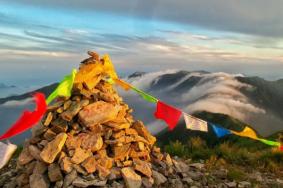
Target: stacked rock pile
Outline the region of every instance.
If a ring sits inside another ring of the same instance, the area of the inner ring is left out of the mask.
[[[24,148],[17,161],[17,171],[16,186],[19,187],[44,188],[49,187],[89,187],[93,186],[126,187],[130,188],[159,186],[166,182],[168,177],[181,176],[182,168],[186,166],[172,159],[170,155],[161,153],[160,148],[155,146],[156,138],[152,136],[141,121],[135,121],[131,114],[132,110],[128,106],[117,93],[111,84],[104,80],[105,72],[98,72],[97,67],[104,63],[96,53],[88,53],[92,56],[82,62],[74,84],[71,97],[67,98],[60,98],[54,103],[49,106],[47,112],[40,125],[34,127],[32,138],[25,142]],[[83,74],[89,72],[97,73],[92,77],[85,78]]]

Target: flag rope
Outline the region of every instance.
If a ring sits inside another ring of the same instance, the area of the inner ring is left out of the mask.
[[[183,114],[187,128],[193,130],[195,130],[198,128],[188,128],[191,125],[188,125],[188,120],[185,116],[194,118],[197,122],[201,120],[202,124],[198,130],[207,132],[207,125],[210,125],[214,131],[217,137],[222,137],[227,135],[232,134],[242,137],[246,137],[255,140],[257,140],[267,145],[279,147],[279,149],[283,151],[282,147],[283,147],[280,142],[273,141],[264,139],[265,138],[259,138],[254,130],[248,126],[246,126],[243,130],[239,132],[227,129],[222,127],[223,126],[216,125],[210,122],[208,122],[204,120],[199,119],[191,115],[190,115],[175,107],[173,107],[174,109],[179,111]],[[120,86],[125,90],[127,91],[130,89],[134,90],[136,92],[146,100],[150,102],[156,103],[160,100],[153,96],[137,88],[126,82],[125,81],[118,78],[114,79],[114,80],[110,78],[110,79],[106,80],[107,82],[112,84],[116,84]],[[176,125],[174,126],[170,125],[168,130],[172,130],[174,129]],[[167,124],[167,119],[163,119]],[[206,122],[207,124],[206,125],[202,122]],[[152,100],[147,100],[149,99],[146,97],[148,97]],[[163,118],[158,118],[161,119]]]

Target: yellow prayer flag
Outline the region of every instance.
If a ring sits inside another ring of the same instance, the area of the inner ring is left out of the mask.
[[[107,54],[105,54],[102,58],[104,62],[103,69],[105,73],[113,79],[117,79],[118,77],[116,73],[115,69],[112,63],[109,55]]]
[[[246,126],[243,131],[239,132],[233,131],[231,131],[232,133],[239,136],[246,137],[257,140],[259,139],[257,136],[256,132],[252,129],[250,127]]]
[[[124,81],[119,79],[119,78],[115,79],[114,78],[115,83],[122,87],[123,89],[127,91],[128,90],[132,88],[132,86],[128,83]]]

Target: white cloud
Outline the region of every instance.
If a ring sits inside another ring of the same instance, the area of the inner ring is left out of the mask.
[[[25,106],[31,103],[33,100],[32,98],[26,98],[28,99],[20,100],[14,100],[8,101],[0,105],[1,108],[1,106],[4,107],[18,107]]]

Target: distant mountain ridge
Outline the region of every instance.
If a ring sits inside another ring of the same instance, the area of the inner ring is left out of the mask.
[[[177,71],[134,74],[128,77],[128,81],[138,87],[142,88],[162,100],[181,108],[190,113],[198,113],[204,111],[217,114],[218,113],[226,114],[247,123],[264,135],[268,135],[283,129],[283,112],[282,108],[283,104],[283,79],[275,81],[268,81],[258,77],[247,77],[240,75],[233,75],[225,73],[211,73],[204,71],[196,71],[192,72],[186,71]]]
[[[15,100],[22,100],[28,98],[32,96],[32,93],[38,92],[42,92],[43,93],[47,96],[56,88],[57,84],[58,83],[54,83],[54,84],[49,85],[38,89],[30,92],[25,93],[21,95],[15,95],[3,98],[0,98],[0,104],[2,104],[8,101]]]
[[[7,85],[3,83],[0,83],[0,89],[13,88],[17,86],[11,85]]]
[[[159,99],[167,103],[177,107],[190,114],[194,114],[203,119],[208,120],[214,123],[218,123],[228,128],[235,130],[239,130],[248,123],[262,136],[267,136],[279,131],[283,130],[283,111],[281,108],[283,105],[283,79],[275,81],[268,81],[258,77],[247,77],[240,75],[235,75],[224,73],[212,73],[204,71],[192,71],[194,72],[175,70],[167,70],[169,71],[151,72],[152,73],[137,72],[124,79],[135,86],[155,96]],[[165,123],[154,118],[155,105],[142,100],[135,92],[131,91],[126,92],[118,88],[119,93],[134,111],[133,115],[138,119],[143,120],[148,126],[149,130],[162,139],[167,138],[177,138],[185,140],[187,136],[196,134],[201,135],[202,133],[185,130],[184,122],[181,120],[178,126],[172,133],[167,133]],[[20,95],[3,98],[0,98],[0,108],[5,102],[14,100],[18,101],[30,97],[33,92],[39,91],[45,93],[47,97],[56,87],[57,83]],[[8,126],[6,122],[0,120],[3,129]],[[208,137],[215,141],[212,135]]]

